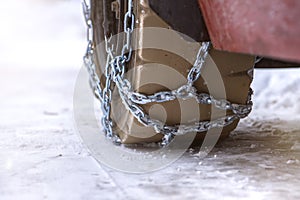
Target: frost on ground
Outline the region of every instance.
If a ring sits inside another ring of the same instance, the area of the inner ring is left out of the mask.
[[[137,199],[145,195],[151,199],[161,198],[182,199],[186,198],[214,199],[218,197],[231,198],[254,199],[299,199],[300,173],[300,130],[298,104],[299,100],[300,78],[292,75],[300,72],[300,70],[257,70],[255,74],[254,88],[257,92],[254,100],[256,105],[250,117],[242,121],[236,131],[232,133],[230,137],[215,147],[206,158],[200,159],[195,149],[191,149],[180,159],[163,170],[152,173],[140,175],[124,174],[98,164],[83,145],[74,128],[72,109],[73,85],[78,71],[73,69],[47,69],[40,71],[30,69],[22,70],[17,70],[11,69],[1,69],[0,90],[1,88],[0,121],[0,199],[63,199],[67,197],[71,199],[114,199],[118,197],[122,199]],[[294,109],[287,107],[280,99],[286,95],[290,96]],[[287,86],[281,88],[268,85],[266,81],[281,77],[277,83]],[[289,82],[294,83],[291,89]],[[265,79],[265,84],[259,84]]]
[[[218,198],[231,199],[300,199],[300,103],[300,69],[272,70],[256,70],[253,86],[255,92],[254,99],[254,110],[248,118],[242,121],[230,137],[215,147],[206,158],[200,159],[195,149],[191,149],[180,159],[163,170],[148,174],[136,175],[120,173],[97,163],[82,143],[74,127],[72,106],[73,100],[73,90],[84,47],[84,27],[81,18],[79,1],[39,1],[31,0],[21,1],[6,1],[7,6],[2,6],[0,14],[2,18],[12,19],[18,25],[14,26],[6,21],[1,21],[1,27],[8,27],[0,31],[1,39],[0,51],[3,56],[0,60],[0,200],[33,199],[139,199],[145,196],[149,199],[214,199]],[[20,15],[29,23],[20,22]],[[39,27],[38,31],[33,31],[32,27]],[[20,12],[9,12],[13,9]],[[11,16],[11,13],[21,13],[15,15]],[[33,17],[38,13],[40,17]]]

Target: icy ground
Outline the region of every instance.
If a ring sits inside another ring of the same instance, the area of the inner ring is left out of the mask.
[[[141,175],[131,175],[114,171],[98,164],[80,141],[74,127],[72,105],[75,80],[80,67],[82,51],[85,47],[84,28],[80,12],[79,1],[60,1],[10,0],[0,7],[1,26],[0,37],[0,180],[0,200],[39,199],[130,199],[140,199],[145,196],[149,199],[292,199],[300,199],[300,69],[274,70],[256,70],[253,86],[255,91],[253,112],[249,117],[241,122],[237,130],[232,133],[231,137],[220,144],[204,159],[199,159],[192,151],[187,153],[172,165],[158,172]]]

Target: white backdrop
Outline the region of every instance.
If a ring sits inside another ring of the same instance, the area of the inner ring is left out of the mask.
[[[0,9],[0,194],[0,200],[41,199],[138,199],[145,197],[149,199],[229,199],[300,199],[300,105],[300,69],[270,70],[256,70],[253,88],[255,92],[254,101],[254,109],[249,118],[242,121],[237,130],[232,133],[231,137],[219,145],[204,159],[199,159],[193,149],[172,165],[161,171],[149,174],[139,175],[123,174],[104,167],[98,164],[83,145],[74,127],[72,107],[73,99],[73,90],[77,74],[82,63],[82,56],[85,50],[85,25],[82,17],[80,1],[76,0],[10,0],[1,2]]]

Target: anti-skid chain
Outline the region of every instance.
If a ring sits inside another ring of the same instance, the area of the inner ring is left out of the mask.
[[[127,0],[127,6],[128,10],[124,16],[124,31],[126,35],[126,40],[123,46],[121,55],[114,55],[114,45],[110,44],[112,36],[109,38],[105,37],[105,44],[107,56],[105,71],[106,82],[102,91],[99,77],[96,72],[96,66],[94,62],[93,27],[91,17],[91,8],[86,1],[83,2],[84,14],[88,30],[88,47],[84,58],[84,62],[90,75],[90,84],[95,94],[101,101],[103,113],[102,123],[107,137],[111,139],[116,143],[120,143],[121,141],[117,134],[113,133],[113,122],[110,117],[111,111],[111,105],[113,86],[114,84],[117,88],[124,105],[139,122],[145,126],[149,127],[153,127],[156,132],[164,135],[161,145],[168,145],[176,135],[182,135],[193,132],[205,132],[212,128],[222,128],[232,123],[236,120],[247,116],[251,112],[252,106],[251,96],[253,91],[250,89],[246,105],[233,104],[224,99],[219,100],[206,93],[198,93],[193,84],[199,78],[209,50],[210,42],[203,42],[198,52],[196,60],[187,77],[187,83],[175,90],[158,92],[152,95],[146,95],[133,91],[130,81],[124,78],[125,70],[125,65],[130,61],[132,52],[131,41],[132,33],[134,29],[135,17],[133,13],[133,7],[132,0]],[[233,114],[229,116],[225,116],[215,120],[207,121],[201,121],[193,124],[183,125],[169,126],[158,120],[150,118],[140,105],[156,102],[159,103],[168,101],[172,101],[176,99],[188,99],[195,98],[199,104],[213,105],[217,108],[224,110],[231,110]]]

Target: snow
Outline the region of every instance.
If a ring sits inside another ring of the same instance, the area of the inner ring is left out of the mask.
[[[156,172],[138,175],[118,172],[98,163],[81,141],[74,127],[73,112],[73,91],[77,75],[81,66],[81,59],[85,46],[85,30],[79,1],[12,0],[3,2],[0,8],[1,26],[0,37],[0,111],[0,200],[37,199],[139,199],[143,197],[149,199],[276,199],[300,199],[300,173],[300,82],[299,69],[256,70],[253,84],[254,94],[254,110],[248,118],[242,121],[230,137],[215,147],[203,160],[195,149],[191,149],[182,157],[170,166]]]

